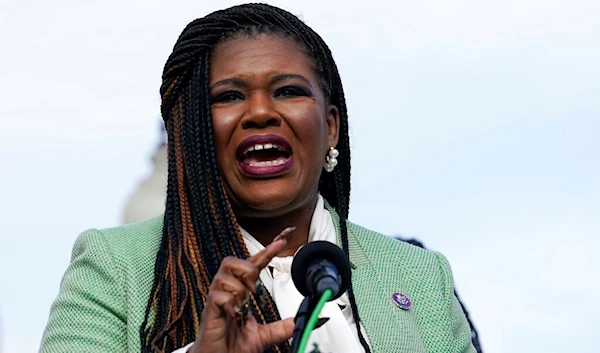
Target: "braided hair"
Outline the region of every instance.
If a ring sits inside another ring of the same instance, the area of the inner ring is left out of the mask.
[[[338,167],[331,173],[322,173],[319,183],[319,192],[339,214],[343,250],[349,254],[346,221],[349,210],[350,180],[350,155],[347,110],[341,80],[330,50],[320,36],[295,16],[281,9],[266,4],[246,4],[215,12],[192,22],[182,32],[165,66],[160,90],[162,101],[161,108],[168,139],[168,184],[162,238],[155,264],[153,283],[140,333],[142,352],[169,352],[193,341],[200,326],[200,318],[207,299],[207,291],[223,259],[229,255],[246,259],[249,255],[234,213],[225,191],[217,162],[209,93],[209,66],[212,52],[217,45],[240,35],[270,34],[289,38],[305,49],[309,57],[313,59],[315,71],[327,102],[338,107],[340,122],[340,134],[337,148],[340,152]],[[250,296],[250,310],[259,323],[263,324],[281,320],[274,302],[268,291],[262,291],[261,298]],[[359,327],[360,319],[353,291],[351,285],[348,292],[360,341],[366,352],[370,351]],[[287,341],[269,348],[267,352],[289,352]]]

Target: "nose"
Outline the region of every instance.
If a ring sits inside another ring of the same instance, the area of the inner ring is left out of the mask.
[[[279,126],[281,123],[281,117],[274,108],[273,102],[268,94],[257,93],[248,97],[248,102],[247,111],[242,121],[242,127],[246,129],[251,128],[264,128],[270,126]]]

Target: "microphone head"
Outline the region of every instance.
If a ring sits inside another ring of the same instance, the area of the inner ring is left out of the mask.
[[[309,290],[310,286],[307,282],[307,273],[310,266],[315,260],[328,260],[336,267],[341,279],[340,289],[338,293],[334,293],[335,297],[330,298],[331,301],[342,295],[348,288],[351,278],[351,272],[349,260],[345,252],[336,245],[330,242],[324,241],[316,241],[308,243],[301,248],[294,257],[291,270],[292,278],[295,285],[299,292],[304,296],[316,295]]]

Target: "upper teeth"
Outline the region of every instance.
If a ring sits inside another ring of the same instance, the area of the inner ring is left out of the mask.
[[[279,146],[275,144],[269,143],[265,143],[267,144],[257,144],[248,148],[244,153],[245,153],[256,150],[271,149],[276,149],[280,150]]]

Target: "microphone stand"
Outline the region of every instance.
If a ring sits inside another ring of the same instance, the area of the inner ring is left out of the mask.
[[[302,335],[307,323],[309,318],[314,310],[318,302],[318,299],[311,295],[304,298],[294,319],[295,327],[293,333],[292,340],[291,353],[297,353]]]
[[[290,353],[306,353],[297,351],[301,348],[304,339],[305,340],[309,338],[306,334],[310,335],[310,332],[306,332],[306,328],[310,328],[310,331],[320,327],[327,322],[330,318],[319,318],[314,314],[318,315],[321,311],[325,302],[327,302],[331,296],[331,290],[327,290],[325,294],[320,298],[312,295],[306,297],[301,304],[294,319],[295,323],[292,339],[292,344]],[[304,342],[304,351],[306,348],[306,342]]]

